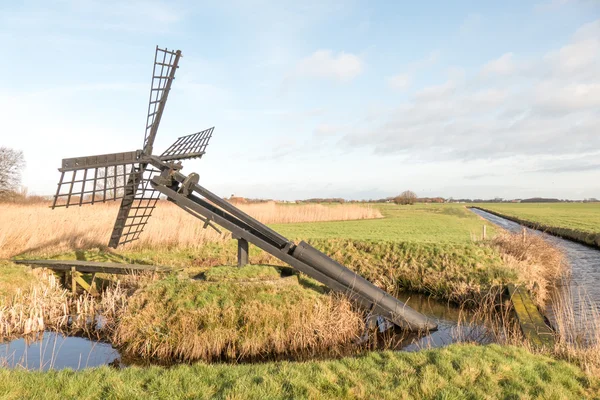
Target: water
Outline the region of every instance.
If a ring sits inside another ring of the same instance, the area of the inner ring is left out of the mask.
[[[410,293],[406,292],[397,296],[398,299],[417,311],[433,319],[438,325],[438,330],[424,334],[406,333],[393,346],[396,350],[411,351],[417,351],[421,349],[442,347],[454,343],[466,340],[478,342],[483,344],[488,343],[490,340],[486,332],[485,326],[474,321],[472,313],[451,304],[435,300],[423,294]]]
[[[119,365],[120,354],[110,344],[94,341],[79,337],[67,336],[54,332],[44,332],[34,337],[22,338],[0,344],[0,365],[12,368],[23,368],[33,370],[41,370],[70,368],[75,370],[90,367],[94,367],[111,364]]]
[[[495,224],[515,234],[526,228],[528,234],[535,234],[540,235],[563,252],[570,266],[570,277],[564,281],[558,289],[560,295],[564,298],[568,298],[572,301],[575,317],[581,319],[577,322],[585,329],[585,321],[582,321],[583,317],[598,314],[600,307],[600,250],[575,242],[524,227],[519,224],[478,209],[470,209],[475,213]],[[546,311],[547,318],[553,323],[553,311],[550,305]]]

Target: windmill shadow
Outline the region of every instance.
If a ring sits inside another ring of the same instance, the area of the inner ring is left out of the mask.
[[[68,252],[74,252],[76,260],[83,261],[108,262],[131,264],[154,265],[147,260],[126,256],[115,252],[104,243],[97,240],[83,240],[70,234],[66,234],[41,243],[35,246],[29,247],[17,255],[13,256],[12,259],[19,260],[31,258],[27,255],[43,252],[50,252],[47,250],[57,247],[65,246],[68,250],[64,252],[51,255],[49,259],[56,259]]]

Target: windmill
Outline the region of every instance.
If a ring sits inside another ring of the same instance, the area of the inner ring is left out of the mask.
[[[189,135],[180,137],[161,156],[153,155],[153,145],[182,54],[180,50],[174,51],[156,47],[144,141],[142,150],[101,155],[62,159],[61,174],[52,208],[78,206],[122,199],[108,246],[115,247],[138,239],[151,216],[161,194],[184,210],[203,221],[205,228],[210,226],[217,229],[216,224],[232,232],[232,237],[238,240],[238,265],[245,265],[248,259],[248,244],[251,243],[334,290],[345,293],[374,317],[380,316],[397,325],[412,330],[431,330],[437,327],[433,321],[412,309],[363,278],[303,241],[296,244],[245,213],[199,184],[199,174],[193,173],[187,176],[181,173],[181,159],[202,158],[215,127]]]

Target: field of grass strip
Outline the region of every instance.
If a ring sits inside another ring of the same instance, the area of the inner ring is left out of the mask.
[[[156,367],[133,367],[121,370],[105,367],[74,372],[69,370],[42,372],[0,369],[0,398],[7,399],[40,398],[47,399],[206,399],[210,398],[229,399],[348,398],[373,399],[515,399],[519,398],[572,399],[598,398],[600,391],[600,379],[585,374],[576,366],[541,355],[535,355],[517,347],[462,345],[453,345],[446,348],[413,353],[391,352],[374,352],[365,356],[326,361],[300,362],[276,362],[238,365],[208,364],[180,365],[172,368]]]
[[[497,203],[473,205],[479,208],[514,221],[534,229],[538,229],[554,235],[596,247],[600,247],[600,203]]]

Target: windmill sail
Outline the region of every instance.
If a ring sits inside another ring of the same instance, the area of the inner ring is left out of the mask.
[[[147,163],[140,163],[140,169],[130,172],[126,188],[108,246],[115,248],[119,245],[137,240],[145,227],[155,207],[160,194],[149,185],[149,181],[156,171],[147,170]],[[148,155],[152,154],[154,142],[162,116],[181,56],[181,50],[173,51],[166,49],[160,49],[157,45],[155,54],[144,140],[143,154]]]
[[[205,150],[212,136],[214,128],[213,127],[200,132],[178,138],[160,157],[161,160],[165,161],[198,158],[205,154]]]
[[[131,182],[138,182],[138,184],[126,187],[129,188],[135,187],[135,191],[128,191],[122,199],[121,204],[109,243],[109,247],[115,248],[120,245],[125,244],[138,239],[143,231],[155,207],[160,195],[150,184],[150,181],[159,171],[152,168],[145,168],[145,170],[134,171],[129,178]]]
[[[61,207],[78,206],[100,202],[113,201],[123,197],[128,188],[137,182],[128,180],[131,173],[137,168],[142,158],[141,151],[128,152],[62,159],[62,166],[59,170],[61,174],[56,193],[53,200],[52,208]]]
[[[181,51],[170,51],[166,49],[162,49],[156,48],[152,79],[146,124],[143,149],[145,154],[151,155],[154,141],[166,103],[181,55]]]

